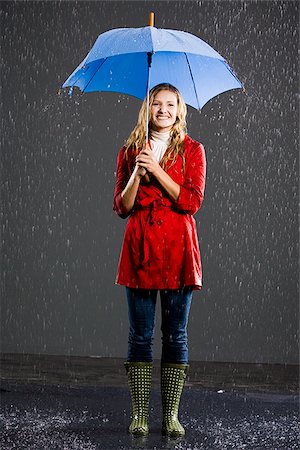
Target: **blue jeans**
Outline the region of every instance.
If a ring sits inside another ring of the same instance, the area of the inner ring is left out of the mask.
[[[186,287],[178,290],[160,290],[162,318],[161,330],[162,332],[162,353],[161,358],[162,362],[187,364],[188,360],[188,344],[187,327],[188,319],[192,298],[192,288]],[[152,350],[155,315],[156,300],[158,290],[134,289],[126,287],[128,306],[129,325],[128,354],[127,361],[145,361],[149,362],[153,360]]]

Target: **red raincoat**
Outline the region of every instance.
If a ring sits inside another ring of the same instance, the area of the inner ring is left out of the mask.
[[[186,135],[184,141],[185,170],[182,174],[183,162],[181,156],[177,157],[175,164],[167,163],[165,170],[174,181],[180,185],[180,193],[176,202],[172,201],[158,182],[153,178],[149,184],[141,182],[138,190],[133,209],[127,215],[123,208],[121,193],[124,189],[134,168],[135,162],[135,155],[128,150],[128,160],[124,157],[125,147],[120,150],[117,163],[117,176],[114,200],[114,209],[120,217],[125,218],[129,215],[120,256],[116,280],[117,284],[124,285],[131,288],[154,289],[178,289],[185,286],[191,286],[194,290],[202,288],[202,272],[199,247],[195,220],[193,216],[199,209],[203,201],[206,175],[206,161],[204,147]]]

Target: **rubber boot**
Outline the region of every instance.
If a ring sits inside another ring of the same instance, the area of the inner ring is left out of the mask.
[[[149,401],[152,377],[152,362],[125,362],[125,366],[127,371],[129,388],[130,390],[132,402],[132,421],[129,427],[129,432],[134,435],[141,436],[147,435],[149,432],[148,418],[149,412]]]
[[[161,363],[161,390],[163,414],[162,431],[163,434],[171,437],[177,437],[184,436],[185,431],[178,419],[178,413],[181,396],[187,372],[189,366],[187,364],[183,364]]]

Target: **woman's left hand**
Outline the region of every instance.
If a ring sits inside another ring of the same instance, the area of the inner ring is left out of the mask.
[[[160,171],[161,167],[155,158],[151,149],[147,146],[145,149],[141,150],[141,151],[136,158],[136,162],[139,166],[144,167],[147,171],[148,172],[155,176]]]

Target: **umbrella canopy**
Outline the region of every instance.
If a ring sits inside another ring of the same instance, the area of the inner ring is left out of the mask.
[[[153,26],[149,26],[141,28],[126,28],[114,29],[100,34],[92,48],[86,57],[65,82],[62,87],[70,87],[77,86],[82,92],[109,91],[127,94],[138,98],[142,100],[146,97],[148,90],[160,83],[168,83],[173,85],[179,90],[187,104],[197,109],[201,109],[210,99],[223,92],[243,87],[223,57],[201,39],[189,33],[181,31],[168,29],[159,29]]]

